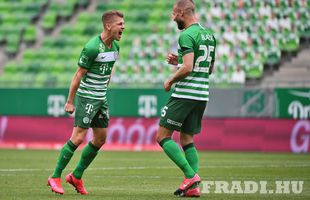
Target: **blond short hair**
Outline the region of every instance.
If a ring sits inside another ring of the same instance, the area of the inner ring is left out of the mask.
[[[111,10],[113,11],[108,11],[104,13],[103,13],[102,17],[102,21],[103,25],[107,25],[105,24],[110,23],[113,21],[114,17],[117,17],[124,18],[124,14],[122,12],[115,10]]]

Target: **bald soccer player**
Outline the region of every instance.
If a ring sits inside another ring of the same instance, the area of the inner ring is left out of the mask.
[[[177,0],[173,7],[172,20],[176,22],[178,29],[183,30],[180,34],[178,42],[179,44],[178,55],[169,54],[167,58],[168,63],[174,65],[178,65],[178,69],[171,78],[164,83],[164,90],[169,91],[174,83],[175,85],[174,90],[167,104],[162,110],[159,124],[160,126],[157,132],[156,139],[166,154],[182,171],[185,177],[179,188],[174,193],[174,195],[184,197],[200,197],[200,191],[199,184],[201,180],[198,174],[198,154],[194,144],[193,136],[201,131],[201,122],[205,108],[209,99],[209,76],[212,72],[215,59],[215,52],[216,42],[215,38],[210,30],[201,26],[195,16],[195,6],[192,0]],[[171,138],[174,131],[180,131],[180,142],[184,152],[185,156],[175,141]]]

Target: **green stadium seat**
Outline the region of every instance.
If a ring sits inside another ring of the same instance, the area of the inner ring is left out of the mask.
[[[15,62],[12,61],[7,63],[6,64],[4,68],[4,73],[7,74],[11,74],[19,72],[18,67],[19,64],[18,64]]]
[[[57,12],[48,11],[43,17],[42,22],[42,26],[44,29],[51,30],[56,24],[57,16]]]
[[[25,31],[23,39],[27,42],[32,43],[34,43],[36,39],[36,32],[37,34],[36,26],[32,25],[28,26],[27,26]]]
[[[16,35],[11,35],[13,36],[8,36],[7,41],[8,42],[5,48],[5,52],[10,55],[14,55],[17,54],[17,53],[19,49],[20,37]]]
[[[42,72],[37,74],[36,75],[34,78],[34,82],[33,86],[39,88],[41,88],[46,87],[46,83],[49,75],[50,74]]]

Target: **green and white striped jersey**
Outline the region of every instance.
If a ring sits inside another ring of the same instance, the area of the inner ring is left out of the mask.
[[[215,52],[216,42],[215,38],[210,30],[204,28],[200,24],[196,23],[197,24],[193,24],[183,31],[181,33],[179,38],[178,61],[180,67],[182,64],[182,58],[185,54],[193,52],[194,54],[194,58],[193,69],[191,73],[185,78],[176,83],[172,97],[189,99],[203,101],[209,101],[209,69],[212,63],[215,59]]]
[[[83,68],[87,69],[87,73],[83,77],[81,81],[80,85],[77,91],[77,95],[79,96],[93,99],[104,100],[106,99],[106,93],[109,81],[110,81],[111,73],[114,64],[118,56],[119,52],[119,47],[117,43],[113,41],[112,43],[112,47],[108,48],[101,39],[100,35],[93,38],[86,44],[81,53],[79,58],[78,65]]]

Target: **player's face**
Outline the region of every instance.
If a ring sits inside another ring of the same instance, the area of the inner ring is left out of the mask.
[[[185,28],[185,24],[183,20],[182,19],[182,13],[180,9],[179,9],[175,6],[174,6],[172,14],[171,19],[176,22],[179,30],[183,30]]]
[[[111,25],[111,30],[110,30],[112,35],[115,40],[120,41],[122,34],[125,28],[124,25],[124,19],[120,17],[115,17],[115,18],[112,24]]]

